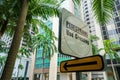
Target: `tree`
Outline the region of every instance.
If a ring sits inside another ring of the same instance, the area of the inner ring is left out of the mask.
[[[105,40],[103,41],[104,45],[104,48],[105,52],[104,56],[107,57],[105,56],[109,56],[109,59],[110,57],[112,67],[115,80],[117,80],[117,79],[114,67],[112,60],[114,59],[118,61],[120,61],[120,57],[114,49],[118,48],[119,46],[120,48],[120,46],[116,44],[112,44],[112,42],[115,40]]]
[[[112,68],[115,80],[117,80],[117,79],[114,67],[112,60],[114,59],[118,61],[120,61],[120,57],[117,53],[116,50],[120,49],[120,46],[116,44],[112,44],[112,42],[115,40],[104,40],[103,43],[104,44],[104,48],[98,49],[93,43],[92,46],[93,55],[99,54],[99,51],[104,50],[105,50],[105,52],[104,57],[109,56],[109,57],[111,61]],[[93,36],[92,34],[91,38],[91,42],[95,40],[96,40],[100,39],[96,36]]]
[[[56,42],[54,41],[58,39],[54,36],[56,35],[52,32],[52,30],[48,28],[46,24],[42,23],[40,23],[42,27],[41,29],[42,29],[40,32],[40,34],[32,35],[34,36],[28,37],[30,38],[26,40],[29,40],[27,41],[27,45],[31,45],[32,50],[34,53],[34,50],[38,49],[42,49],[42,52],[37,54],[42,54],[43,66],[44,69],[44,59],[49,58],[49,60],[54,53],[55,51],[56,53],[57,49],[54,42]],[[44,70],[43,68],[43,72],[44,74]]]
[[[11,34],[12,35],[14,33],[16,25],[17,25],[17,21],[19,16],[19,11],[20,13],[22,2],[24,1],[20,1],[10,0],[12,1],[5,0],[1,0],[0,9],[1,9],[0,14],[0,37],[5,33]],[[49,0],[51,1],[43,0],[32,0],[28,2],[31,2],[29,6],[29,8],[26,20],[25,25],[32,25],[29,23],[33,23],[33,18],[36,17],[40,16],[41,18],[46,19],[48,18],[46,17],[49,17],[55,15],[53,14],[58,15],[58,13],[57,9],[60,4],[62,1],[59,3],[58,4],[57,0]]]
[[[39,45],[38,46],[40,47],[37,47],[42,49],[42,53],[38,53],[41,54],[42,54],[42,58],[43,62],[42,61],[43,67],[43,76],[44,74],[44,61],[47,57],[50,61],[52,55],[55,54],[53,53],[57,51],[57,49],[54,42],[56,42],[53,40],[56,40],[56,37],[52,35],[54,34],[51,35],[51,34],[46,35],[41,34],[37,35],[37,39],[41,39],[40,40],[38,43]],[[42,78],[43,78],[43,77],[42,76]]]
[[[8,79],[6,80],[11,79],[12,74],[15,62],[15,61],[18,51],[19,48],[22,35],[25,21],[26,19],[26,15],[29,19],[30,18],[33,16],[29,16],[28,17],[29,13],[28,14],[27,16],[27,11],[29,12],[28,8],[28,6],[30,10],[31,8],[33,9],[32,12],[35,16],[40,16],[47,19],[47,18],[52,16],[56,14],[58,14],[57,8],[50,8],[53,7],[55,4],[57,5],[55,0],[48,0],[50,1],[46,0],[33,0],[27,1],[29,0],[23,0],[22,3],[21,10],[17,25],[13,39],[12,44],[8,53],[8,55],[5,67],[1,78],[2,80],[6,79]],[[49,4],[44,5],[46,4],[43,5],[42,3],[47,3]],[[52,5],[48,5],[50,4],[48,3],[53,4],[53,6]],[[41,5],[41,6],[39,5],[40,3]],[[35,7],[34,9],[32,8]],[[18,5],[20,5],[19,3]],[[47,6],[49,7],[46,7]]]
[[[95,41],[100,40],[98,39],[100,38],[95,35],[91,35],[90,38],[92,45],[91,43],[92,47],[92,51],[93,55],[98,55],[101,50],[103,50],[103,48],[98,49],[98,47],[94,44],[92,43]]]
[[[8,80],[9,79],[10,80],[11,78],[14,66],[18,51],[21,39],[22,35],[22,33],[24,26],[25,21],[28,9],[28,6],[29,4],[27,0],[23,0],[22,8],[21,11],[20,16],[18,20],[18,22],[15,33],[12,44],[8,53],[7,61],[6,62],[3,73],[1,79],[4,80]]]
[[[18,5],[16,4],[21,2],[20,1],[16,1],[12,0],[11,1],[5,0],[1,0],[0,7],[1,11],[0,12],[0,39],[5,32],[9,34],[10,35],[14,32],[17,20],[18,20],[18,17],[20,9],[20,5]]]
[[[111,43],[115,40],[105,40],[103,41],[104,45],[105,54],[103,55],[107,56],[107,55],[111,58],[109,59],[114,59],[114,58],[118,61],[120,61],[120,58],[116,51],[114,49],[119,47],[119,45]]]

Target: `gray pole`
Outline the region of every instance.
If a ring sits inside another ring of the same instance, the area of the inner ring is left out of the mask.
[[[76,72],[76,80],[82,80],[82,79],[81,76],[82,78],[82,73],[80,72]]]

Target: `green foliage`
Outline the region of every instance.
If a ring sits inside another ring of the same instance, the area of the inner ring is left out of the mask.
[[[39,16],[44,19],[48,19],[50,17],[55,16],[53,15],[58,16],[59,12],[58,13],[58,8],[60,5],[59,6],[60,3],[56,0],[32,0],[30,3],[28,14],[27,18],[29,18],[31,16],[32,18],[32,15],[37,16]],[[33,7],[34,5],[34,9]]]
[[[17,68],[22,70],[24,68],[22,64],[20,64],[17,66],[19,67]]]
[[[112,17],[112,15],[114,7],[114,0],[93,0],[92,5],[94,12],[95,17],[96,15],[97,20],[100,25],[103,25],[109,22]]]
[[[30,1],[29,6],[28,15],[27,13],[25,28],[30,29],[30,27],[33,27],[33,31],[34,29],[36,33],[37,27],[36,29],[37,22],[35,25],[36,20],[35,22],[35,17],[39,17],[38,16],[42,18],[42,19],[46,19],[46,20],[51,17],[55,15],[56,16],[60,15],[59,14],[59,9],[61,2],[65,1],[64,0],[60,0],[59,2],[56,0],[28,0]],[[5,28],[5,32],[11,36],[12,36],[15,30],[15,28],[17,24],[19,13],[22,5],[22,1],[20,0],[16,1],[18,0],[2,0],[0,6],[0,28],[5,26],[3,26],[3,21],[4,23],[7,19],[8,21],[8,22]]]
[[[33,51],[38,48],[43,48],[43,56],[45,59],[46,55],[50,57],[49,58],[53,55],[53,53],[57,51],[57,49],[55,45],[55,40],[57,40],[57,38],[55,36],[54,32],[49,28],[48,27],[42,20],[37,20],[39,19],[34,18],[34,20],[37,24],[38,22],[38,24],[41,28],[43,31],[43,33],[32,35],[29,34],[31,33],[28,33],[27,29],[23,29],[27,31],[24,31],[23,38],[26,43],[25,45],[27,46],[23,48],[25,49],[26,47],[26,50],[28,46],[29,49],[26,51],[22,49],[22,51],[20,51],[26,55],[25,52],[27,52],[31,54],[31,53],[27,51],[31,51],[29,50]]]
[[[6,43],[0,39],[0,52],[7,52],[8,50],[6,46]]]
[[[104,50],[104,48],[102,48],[98,49],[97,46],[96,47],[93,43],[92,45],[92,51],[93,55],[95,55],[100,54],[98,53],[102,50]]]
[[[119,61],[120,61],[120,58],[117,52],[113,50],[113,46],[115,49],[115,46],[117,47],[119,46],[116,46],[118,44],[113,44],[111,43],[115,40],[104,40],[103,44],[104,43],[105,57],[107,55],[111,58],[109,59],[114,59],[114,58]]]
[[[16,1],[18,0],[1,0],[2,2],[0,5],[0,22],[1,26],[0,27],[5,27],[6,28],[5,32],[10,35],[12,36],[13,32],[14,34],[15,27],[17,23],[16,23],[18,19],[19,11],[20,13],[21,1],[20,0]],[[7,21],[8,19],[8,21],[7,25],[4,25],[4,22]]]
[[[90,38],[91,42],[99,40],[99,39],[100,38],[95,35],[90,35]]]
[[[96,47],[93,43],[92,45],[92,49],[93,55],[100,54],[98,53],[102,50],[105,50],[105,52],[104,56],[108,56],[107,55],[111,58],[109,59],[114,59],[114,58],[119,61],[120,61],[120,58],[118,54],[115,50],[117,47],[117,49],[120,48],[120,46],[116,44],[112,44],[112,42],[115,40],[111,39],[113,40],[105,40],[103,41],[104,47],[105,48],[102,48],[98,49],[97,46]],[[97,36],[93,35],[91,37],[91,41],[98,40],[99,38]]]
[[[30,48],[26,46],[25,47],[21,47],[19,50],[20,53],[22,57],[25,56],[28,58],[31,54],[30,53]]]
[[[53,55],[53,53],[57,51],[57,47],[56,49],[55,43],[56,37],[52,35],[54,34],[50,35],[47,35],[39,34],[35,36],[31,39],[34,40],[32,42],[32,46],[33,44],[34,48],[43,48],[43,58],[45,58],[45,57],[48,53],[48,55],[50,59],[51,55]]]
[[[92,42],[92,51],[93,55],[95,55],[99,54],[100,51],[104,49],[102,48],[98,49],[98,47],[94,44]],[[100,38],[95,35],[90,35],[90,38],[91,42],[99,40],[99,39]]]
[[[7,56],[0,56],[0,64],[3,65],[4,65],[6,60]]]

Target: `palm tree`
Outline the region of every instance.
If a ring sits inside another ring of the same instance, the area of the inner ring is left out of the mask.
[[[1,9],[0,14],[0,29],[1,27],[0,32],[0,38],[5,32],[9,34],[13,34],[15,30],[15,28],[17,24],[16,22],[17,22],[19,15],[19,11],[20,13],[22,1],[15,1],[13,0],[9,1],[5,0],[1,0],[0,9]],[[29,25],[31,24],[29,23],[33,23],[33,17],[37,17],[39,16],[44,19],[48,19],[46,18],[49,17],[55,15],[53,14],[58,15],[58,13],[57,9],[60,4],[62,1],[59,3],[58,4],[57,0],[49,0],[51,1],[43,0],[34,0],[30,1],[30,3],[29,8],[26,20],[26,24]]]
[[[104,48],[102,48],[98,49],[93,43],[92,46],[93,55],[100,54],[98,53],[102,50],[106,50],[105,51],[104,57],[109,56],[109,57],[111,61],[112,68],[114,75],[115,80],[117,80],[117,79],[114,67],[112,60],[115,59],[118,61],[120,61],[120,57],[119,56],[115,50],[119,49],[120,47],[120,46],[116,44],[112,44],[112,42],[115,40],[105,40],[103,41],[104,45]],[[92,42],[99,39],[97,36],[93,35],[91,35],[91,42]]]
[[[109,59],[114,59],[114,58],[118,61],[120,61],[120,58],[116,51],[114,49],[119,47],[119,45],[111,43],[115,40],[104,40],[103,44],[104,42],[104,45],[105,55],[104,53],[105,57],[107,55],[111,58]]]
[[[112,44],[112,42],[115,40],[105,40],[103,41],[104,47],[105,48],[98,49],[93,43],[92,46],[93,55],[99,54],[99,51],[104,50],[105,50],[105,52],[104,57],[109,56],[109,58],[110,58],[113,71],[115,80],[117,80],[117,79],[114,67],[112,60],[115,59],[118,61],[120,61],[120,57],[119,56],[115,50],[119,49],[120,47],[120,46],[116,44]],[[98,40],[99,38],[97,36],[93,35],[91,37],[91,42],[95,40]]]
[[[92,47],[92,51],[93,55],[98,55],[101,50],[103,50],[103,48],[98,49],[98,47],[94,44],[92,43],[95,41],[100,40],[98,39],[100,38],[95,35],[91,35],[90,38],[92,45],[91,43]]]
[[[55,6],[59,6],[58,5],[56,0],[48,0],[50,1],[46,0],[33,0],[27,1],[29,0],[24,0],[22,1],[21,2],[22,6],[20,7],[21,9],[20,15],[18,21],[17,25],[13,39],[11,47],[8,53],[8,57],[6,63],[1,79],[3,80],[4,79],[11,79],[12,74],[14,65],[15,64],[15,60],[17,55],[20,43],[23,31],[25,20],[28,18],[32,18],[32,16],[40,16],[45,19],[47,19],[47,18],[52,16],[56,14],[58,14],[57,7],[53,7]],[[31,10],[32,8],[31,13],[29,13],[29,10],[30,8]],[[19,3],[18,5],[20,5]],[[28,8],[29,6],[29,9],[28,9]],[[34,9],[33,9],[33,8],[34,6]],[[28,15],[27,13],[28,11]],[[44,4],[45,3],[47,4]],[[50,4],[52,5],[49,5]]]
[[[20,1],[16,1],[12,0],[11,1],[5,0],[1,0],[0,9],[1,9],[0,14],[0,29],[1,27],[0,32],[0,39],[5,32],[9,34],[9,35],[13,35],[12,34],[15,30],[16,22],[17,22],[20,9],[20,5],[16,5],[19,3],[20,3]]]
[[[120,46],[116,44],[112,44],[112,42],[115,40],[104,40],[103,44],[104,42],[104,48],[105,52],[104,56],[107,57],[105,56],[109,56],[109,59],[110,57],[112,67],[115,80],[117,80],[117,79],[114,67],[112,60],[114,59],[118,61],[120,61],[120,58],[116,51],[114,49],[118,48],[119,46],[120,48]]]
[[[17,56],[18,51],[21,39],[24,26],[25,20],[27,15],[28,7],[29,4],[27,0],[23,0],[22,8],[21,11],[20,16],[18,20],[18,22],[14,36],[12,44],[8,53],[7,61],[6,62],[3,73],[1,79],[4,80],[5,78],[5,80],[9,79],[10,80],[12,75],[13,70],[15,62],[15,60]]]
[[[39,34],[38,33],[37,38],[40,39],[39,44],[38,42],[39,46],[38,44],[39,47],[37,48],[42,48],[43,52],[42,50],[42,53],[39,53],[43,55],[42,56],[43,64],[42,62],[43,66],[43,76],[44,74],[44,60],[47,58],[49,58],[49,61],[51,57],[54,53],[55,51],[56,53],[57,49],[54,42],[56,42],[53,40],[56,40],[56,36],[55,38],[54,36],[50,34],[48,35],[43,35]],[[42,78],[43,78],[43,77],[42,76]]]
[[[34,49],[41,48],[43,48],[43,57],[45,58],[46,55],[48,55],[50,59],[51,54],[52,56],[55,50],[56,52],[57,50],[57,49],[55,45],[55,40],[57,40],[57,38],[55,36],[54,32],[52,32],[52,30],[48,28],[46,24],[42,23],[41,24],[43,32],[44,33],[37,34],[33,36],[29,37],[28,42],[27,40],[27,45],[33,45],[31,47],[33,50],[34,52]]]

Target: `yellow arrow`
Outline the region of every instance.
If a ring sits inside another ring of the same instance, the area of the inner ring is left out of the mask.
[[[60,69],[61,72],[70,72],[83,71],[99,71],[104,69],[104,61],[102,56],[98,55],[94,56],[92,56],[78,59],[69,60],[61,62]]]

